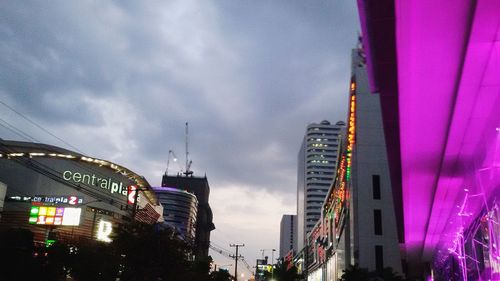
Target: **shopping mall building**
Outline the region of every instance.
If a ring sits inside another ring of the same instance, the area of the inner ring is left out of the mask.
[[[143,177],[120,165],[108,161],[95,158],[54,146],[36,143],[0,140],[0,197],[4,200],[0,220],[0,229],[17,228],[27,228],[33,232],[36,242],[44,243],[55,239],[67,241],[98,240],[108,242],[112,240],[114,230],[121,224],[134,219],[151,224],[162,219],[162,208],[158,203],[157,198],[149,184]]]

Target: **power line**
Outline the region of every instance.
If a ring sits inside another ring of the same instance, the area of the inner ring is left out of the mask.
[[[33,145],[38,147],[42,149],[43,150],[47,150],[42,147],[41,146],[41,142],[32,136],[4,120],[0,118],[0,120],[7,124],[9,126],[5,126],[1,124],[0,125],[1,126],[8,129],[9,130],[27,140],[32,141],[39,142],[37,143],[33,143]],[[87,171],[92,172],[95,174],[105,177],[106,175],[92,167],[88,167],[78,162],[75,162],[76,165],[82,168]],[[19,114],[24,118],[28,118],[18,112],[14,109],[3,102],[1,100],[0,103],[4,104],[6,106],[10,109]],[[84,154],[82,151],[75,147],[69,144],[67,144],[77,150],[79,152],[83,154]],[[34,121],[29,120],[33,123]],[[57,136],[54,137],[58,138]]]
[[[218,253],[227,258],[232,259],[234,258],[234,255],[229,251],[224,249],[224,248],[217,245],[215,246],[211,244],[214,244],[212,241],[210,245],[209,243],[209,247],[214,251]],[[242,261],[249,272],[251,274],[253,274],[253,272],[252,268],[244,258],[243,256],[239,255],[239,259]]]
[[[11,124],[4,120],[0,118],[1,121],[5,122],[8,126],[5,126],[1,124],[0,125],[18,135],[28,140],[32,140],[36,142],[40,142],[37,139],[17,128]],[[102,173],[102,172],[92,167],[89,167],[83,164],[76,161],[75,162],[76,166],[77,166],[88,172],[92,172],[93,173],[101,176],[102,177],[106,177],[109,176]],[[48,169],[46,170],[51,170],[55,172],[58,175],[59,171],[53,169],[35,160],[29,160],[27,161],[32,161],[37,163],[40,165],[44,166]],[[44,148],[38,143],[33,143],[34,146],[37,147],[42,150],[46,150],[46,148]],[[4,150],[8,152],[17,152],[8,149],[7,146],[0,144],[0,146],[4,147]],[[100,190],[97,191],[106,195],[108,195],[106,193]],[[17,162],[22,164],[21,162],[17,161]]]
[[[26,116],[15,109],[4,102],[0,100],[0,103],[12,111],[17,114],[30,123],[48,134],[60,141],[66,145],[70,147],[83,154],[85,153],[83,152],[76,147],[70,144],[54,134]]]
[[[34,138],[6,121],[4,119],[0,118],[0,121],[6,124],[7,125],[1,124],[0,125],[1,126],[11,131],[15,134],[26,140],[40,142]]]

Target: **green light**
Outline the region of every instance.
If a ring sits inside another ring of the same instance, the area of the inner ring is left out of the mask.
[[[33,215],[37,215],[39,212],[39,207],[35,206],[32,206],[30,213]]]
[[[47,239],[46,242],[46,247],[50,247],[52,245],[57,241],[52,239]]]
[[[36,224],[37,220],[37,217],[30,217],[29,219],[29,223],[32,224]]]

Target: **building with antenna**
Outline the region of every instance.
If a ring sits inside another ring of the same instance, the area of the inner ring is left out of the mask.
[[[155,194],[147,181],[143,177],[120,165],[104,160],[86,156],[66,149],[44,144],[25,142],[0,140],[0,181],[6,185],[5,201],[0,224],[0,228],[26,228],[34,233],[35,242],[43,243],[57,239],[66,241],[87,240],[98,240],[110,242],[110,236],[118,225],[133,219],[148,223],[154,223],[162,220],[162,211]],[[135,192],[140,192],[136,201]],[[139,205],[138,211],[133,210]]]
[[[195,259],[202,259],[208,257],[208,253],[210,245],[210,232],[216,228],[213,222],[213,214],[209,204],[209,197],[210,189],[206,175],[203,177],[193,177],[194,172],[190,169],[192,162],[189,157],[188,121],[185,124],[185,164],[184,171],[182,171],[173,176],[168,175],[169,164],[171,156],[175,161],[177,158],[173,150],[169,150],[167,165],[167,168],[162,178],[161,186],[166,190],[174,191],[175,190],[183,191],[195,195],[198,203],[196,218],[195,235],[193,253],[195,255]]]

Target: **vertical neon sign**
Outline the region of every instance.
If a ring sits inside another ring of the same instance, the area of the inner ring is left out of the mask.
[[[339,227],[341,215],[344,208],[344,203],[348,195],[346,192],[346,187],[350,181],[352,160],[352,153],[355,142],[356,126],[356,84],[353,77],[350,84],[349,113],[348,115],[349,119],[347,133],[347,139],[345,151],[342,154],[338,167],[334,184],[335,188],[329,196],[326,204],[330,205],[326,207],[327,213],[335,213],[335,220],[336,232],[340,231],[341,228]]]
[[[347,149],[347,164],[346,173],[347,181],[349,181],[351,175],[352,155],[353,147],[355,142],[356,124],[355,125],[356,119],[355,113],[356,107],[356,97],[355,93],[356,89],[356,84],[352,78],[350,86],[350,92],[349,121],[348,126]]]

